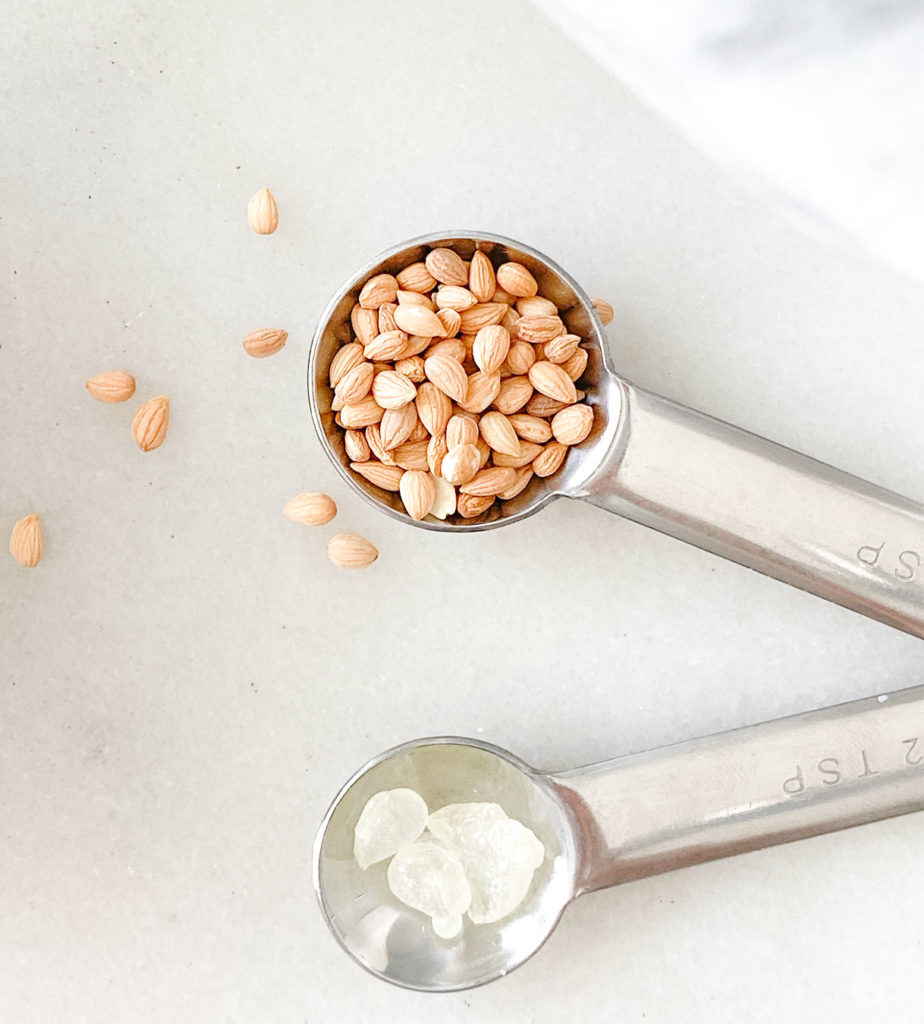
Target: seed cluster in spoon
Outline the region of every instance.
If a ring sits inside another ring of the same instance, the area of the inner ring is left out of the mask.
[[[386,874],[389,889],[399,901],[427,915],[437,936],[448,939],[461,933],[465,914],[473,924],[494,923],[512,914],[522,903],[546,854],[542,843],[530,829],[508,816],[499,804],[491,802],[453,803],[430,814],[424,799],[413,789],[399,788],[376,793],[365,805],[354,830],[354,857],[363,870],[390,858]]]
[[[549,477],[559,470],[570,446],[580,444],[591,431],[594,415],[578,385],[589,360],[579,336],[569,333],[554,302],[540,295],[537,281],[527,267],[517,262],[493,263],[486,251],[477,250],[469,263],[449,248],[435,247],[423,261],[410,264],[396,274],[377,274],[365,282],[351,313],[353,337],[336,351],[329,372],[336,422],[344,432],[344,445],[352,471],[379,488],[399,493],[407,513],[417,521],[426,517],[472,519],[522,492],[534,476]]]

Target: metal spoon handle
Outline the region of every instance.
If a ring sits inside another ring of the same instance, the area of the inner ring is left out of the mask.
[[[924,685],[629,756],[549,777],[574,814],[581,836],[582,861],[579,872],[579,891],[589,891],[686,866],[924,809]]]
[[[625,383],[623,395],[624,422],[604,463],[577,495],[599,506],[913,634],[924,637],[924,506],[753,434]]]

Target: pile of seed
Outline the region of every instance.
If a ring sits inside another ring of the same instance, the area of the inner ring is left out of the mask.
[[[524,490],[534,475],[548,478],[560,468],[569,447],[583,442],[593,426],[593,412],[578,385],[589,359],[579,336],[568,333],[555,303],[539,294],[537,281],[525,266],[514,261],[494,265],[486,251],[476,251],[469,263],[451,249],[438,247],[397,274],[379,274],[366,281],[351,314],[353,339],[343,344],[332,359],[329,378],[334,395],[332,406],[353,471],[381,489],[399,493],[409,515],[419,521],[427,516],[473,518],[485,513],[496,500],[509,500]],[[601,303],[601,314],[611,314],[607,304]]]

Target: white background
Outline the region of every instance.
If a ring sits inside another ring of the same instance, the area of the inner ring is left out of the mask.
[[[351,963],[328,934],[311,894],[310,845],[319,819],[342,781],[372,754],[411,737],[448,732],[489,738],[542,767],[567,766],[922,681],[921,642],[577,502],[562,501],[517,527],[453,540],[394,523],[345,492],[311,432],[304,383],[308,338],[328,296],[355,267],[389,244],[425,231],[471,226],[519,237],[545,251],[618,309],[608,335],[626,377],[916,497],[923,497],[924,296],[911,285],[806,238],[701,157],[524,2],[116,3],[15,0],[0,43],[0,246],[9,269],[0,306],[0,523],[41,513],[47,554],[34,572],[0,558],[0,1018],[5,1022],[134,1022],[473,1021],[865,1021],[915,1013],[924,999],[922,815],[672,874],[581,899],[537,957],[505,980],[469,993],[430,998],[385,986]],[[173,402],[169,435],[161,450],[139,453],[128,429],[139,401],[166,392]],[[382,551],[371,570],[346,574],[326,561],[325,540],[335,527],[366,533]],[[327,489],[342,505],[331,528],[299,528],[280,513],[294,492]],[[119,366],[136,374],[139,394],[126,406],[99,406],[82,389],[88,375]],[[281,207],[278,233],[259,238],[245,225],[246,198],[268,184]],[[274,324],[291,332],[283,353],[257,363],[239,345],[248,330]]]

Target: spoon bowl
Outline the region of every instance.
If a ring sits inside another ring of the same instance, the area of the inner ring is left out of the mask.
[[[440,232],[408,240],[379,255],[349,278],[324,310],[311,345],[308,372],[308,394],[313,422],[328,456],[349,486],[386,513],[420,528],[454,533],[479,531],[518,521],[538,511],[556,497],[579,490],[582,480],[598,466],[617,432],[622,404],[620,383],[609,365],[610,357],[604,341],[603,326],[586,293],[572,277],[542,253],[514,240],[484,232]],[[590,436],[577,448],[571,450],[560,472],[550,478],[534,477],[524,491],[507,502],[496,501],[487,512],[475,519],[449,523],[430,517],[416,522],[408,516],[397,494],[376,487],[350,470],[341,429],[336,425],[332,409],[333,391],[329,382],[329,366],[339,346],[353,339],[350,315],[365,281],[380,273],[396,274],[409,264],[423,260],[430,248],[438,245],[451,249],[468,261],[478,248],[496,260],[520,262],[527,267],[538,282],[540,293],[555,302],[570,333],[580,336],[588,354],[588,366],[581,380],[588,393],[587,403],[594,408],[594,424]]]
[[[451,737],[424,739],[393,748],[367,764],[349,780],[335,799],[319,831],[314,856],[315,885],[324,915],[339,944],[360,964],[380,978],[405,987],[429,991],[449,991],[477,986],[503,975],[529,958],[545,941],[574,892],[576,869],[574,835],[567,809],[547,779],[504,750],[478,741]],[[353,858],[353,832],[366,801],[377,792],[404,786],[418,791],[432,812],[449,803],[482,801],[499,803],[509,815],[533,830],[545,847],[546,856],[517,915],[493,924],[466,928],[458,939],[440,940],[424,916],[398,902],[389,892],[384,861],[362,870]]]

